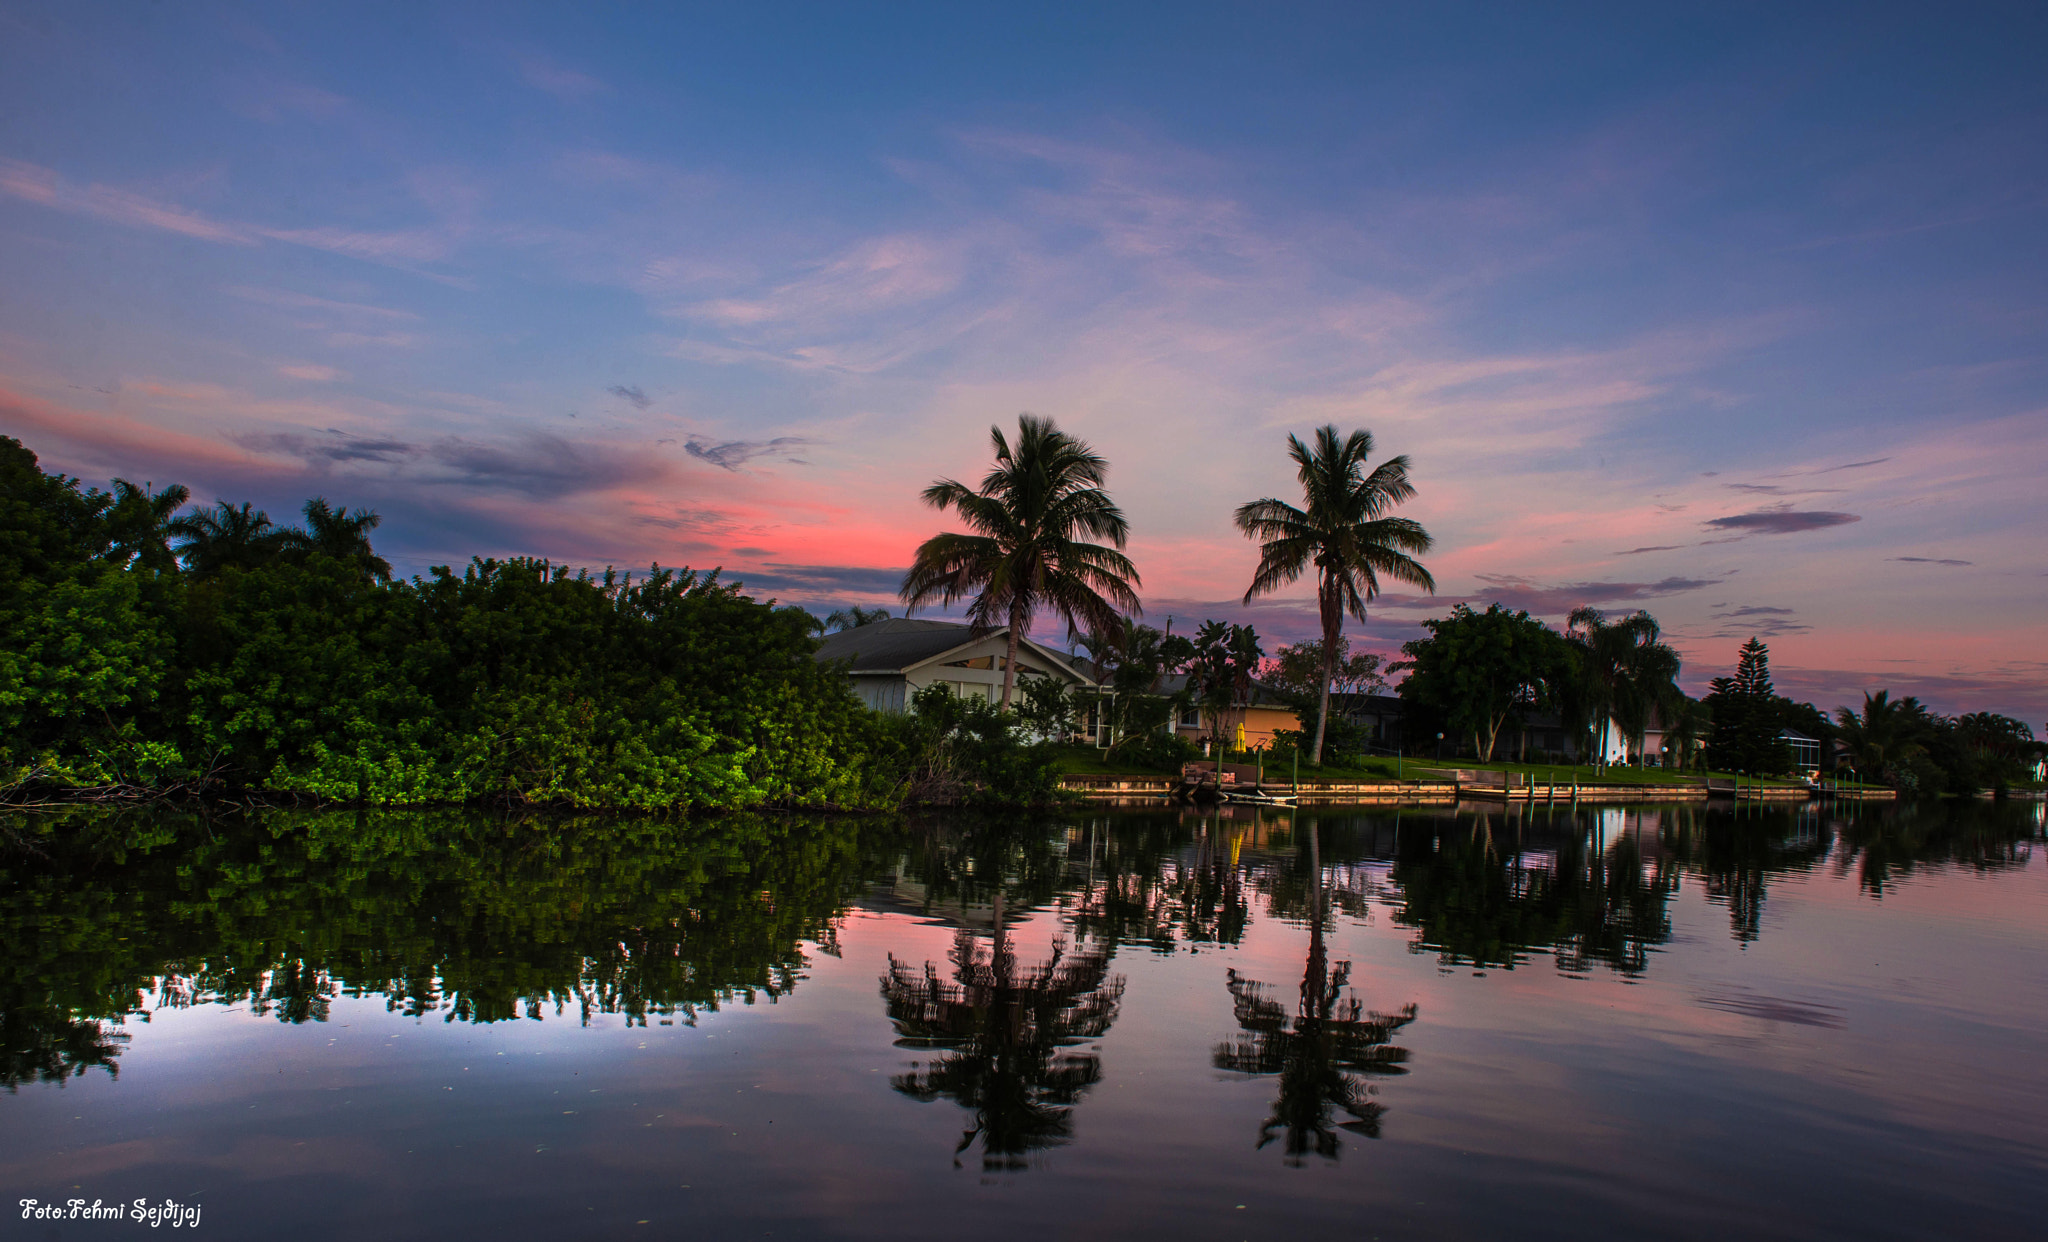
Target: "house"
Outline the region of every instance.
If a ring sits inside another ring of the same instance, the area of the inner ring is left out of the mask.
[[[1278,691],[1264,683],[1253,681],[1250,703],[1237,705],[1222,713],[1222,732],[1232,749],[1260,749],[1272,745],[1275,730],[1301,730],[1302,725],[1294,709],[1281,701]],[[1198,705],[1190,705],[1182,708],[1173,723],[1173,732],[1198,745],[1214,738],[1217,722],[1210,720],[1210,710]],[[1188,678],[1184,673],[1161,677],[1159,693],[1165,696],[1178,695],[1186,689]]]
[[[936,683],[945,685],[957,695],[999,702],[1008,642],[1007,626],[979,634],[966,624],[899,617],[827,635],[815,654],[820,663],[843,662],[856,695],[874,711],[901,713],[914,693]],[[1063,655],[1026,638],[1021,638],[1017,658],[1017,677],[1048,676],[1062,679],[1075,689],[1093,689],[1097,685]]]
[[[1820,740],[1787,728],[1780,736],[1792,752],[1794,771],[1804,774],[1817,773],[1821,766],[1822,744]]]

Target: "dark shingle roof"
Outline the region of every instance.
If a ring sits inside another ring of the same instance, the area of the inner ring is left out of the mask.
[[[857,627],[825,637],[816,654],[820,661],[850,660],[849,672],[897,672],[975,640],[970,626],[952,622],[904,618],[898,618]]]
[[[905,618],[898,618],[846,630],[824,637],[815,655],[819,661],[849,661],[849,673],[897,673],[956,648],[967,646],[980,638],[1006,633],[1002,627],[977,636],[969,625],[952,622]],[[1031,648],[1060,667],[1070,667],[1063,656],[1026,639]],[[1086,670],[1075,667],[1075,674],[1086,679]]]

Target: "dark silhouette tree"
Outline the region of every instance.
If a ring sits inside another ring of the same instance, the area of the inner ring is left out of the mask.
[[[1899,772],[1927,751],[1932,722],[1930,714],[1914,695],[1892,700],[1887,689],[1865,694],[1861,713],[1847,707],[1838,709],[1838,738],[1852,764],[1858,771],[1876,779],[1896,779]]]
[[[1022,414],[1014,449],[998,427],[990,428],[996,462],[977,490],[945,478],[926,488],[922,499],[934,509],[956,511],[973,533],[942,533],[920,544],[899,592],[910,608],[935,601],[943,606],[973,596],[967,619],[981,631],[1007,626],[1008,642],[1000,704],[1007,712],[1012,698],[1020,639],[1027,636],[1036,611],[1048,608],[1066,621],[1071,635],[1084,631],[1107,632],[1140,609],[1138,571],[1121,550],[1128,540],[1128,522],[1103,489],[1108,464],[1087,445],[1059,431],[1051,420]]]
[[[280,538],[285,549],[300,555],[320,555],[357,568],[369,579],[386,582],[391,576],[391,565],[373,550],[368,534],[381,524],[381,516],[372,511],[358,508],[352,512],[332,507],[326,499],[316,496],[304,505],[304,529],[284,531]]]
[[[1638,751],[1653,716],[1668,724],[1678,720],[1685,697],[1676,684],[1682,661],[1676,650],[1661,641],[1659,623],[1645,610],[1610,623],[1599,609],[1581,606],[1569,615],[1565,636],[1576,652],[1579,675],[1564,700],[1572,710],[1568,713],[1582,730],[1599,725],[1598,751],[1604,760],[1606,727],[1611,721],[1626,747]]]
[[[236,507],[221,499],[213,507],[196,509],[172,522],[170,532],[179,541],[174,550],[187,569],[199,577],[213,577],[229,569],[250,570],[272,562],[285,547],[285,532],[276,527],[265,513],[245,502]]]
[[[1736,675],[1712,679],[1706,701],[1712,713],[1712,729],[1707,749],[1710,763],[1723,771],[1775,774],[1792,770],[1791,750],[1783,738],[1783,725],[1769,670],[1768,647],[1753,636],[1740,650]]]
[[[1388,459],[1367,474],[1364,469],[1375,444],[1369,431],[1357,430],[1341,442],[1333,425],[1316,431],[1313,446],[1291,435],[1288,452],[1297,465],[1304,501],[1302,508],[1272,497],[1251,502],[1238,508],[1234,521],[1246,536],[1261,541],[1261,560],[1243,600],[1247,603],[1295,581],[1312,568],[1315,572],[1324,657],[1316,733],[1310,762],[1320,766],[1328,723],[1329,697],[1345,615],[1365,621],[1367,604],[1379,594],[1381,575],[1434,592],[1433,578],[1410,554],[1427,552],[1434,543],[1423,527],[1412,519],[1387,516],[1387,510],[1416,494],[1408,479],[1409,460],[1404,454]]]
[[[829,613],[822,624],[826,633],[850,630],[892,619],[888,609],[880,607],[869,609],[854,604]]]
[[[158,574],[176,569],[177,557],[170,545],[178,530],[176,512],[189,501],[189,488],[174,484],[160,490],[115,478],[111,503],[106,512],[110,538],[110,559],[122,565],[133,565]]]

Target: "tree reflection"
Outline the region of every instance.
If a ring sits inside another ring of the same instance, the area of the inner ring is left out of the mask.
[[[1069,953],[1063,940],[1055,940],[1047,962],[1022,968],[1009,941],[998,892],[993,940],[987,946],[967,928],[960,929],[949,957],[953,964],[950,981],[929,961],[919,969],[890,955],[890,971],[880,982],[888,1016],[898,1032],[897,1047],[943,1051],[944,1055],[892,1078],[894,1089],[925,1102],[947,1097],[975,1115],[955,1149],[956,1158],[980,1139],[984,1170],[1028,1168],[1028,1154],[1072,1139],[1072,1109],[1101,1076],[1099,1056],[1071,1049],[1105,1034],[1117,1015],[1124,980],[1109,976],[1110,947],[1097,943]]]
[[[1205,944],[1233,944],[1242,938],[1250,916],[1237,857],[1248,831],[1244,824],[1226,823],[1220,815],[1205,815],[1191,825],[1178,819],[1140,818],[1111,826],[1109,820],[1091,819],[1084,834],[1077,834],[1076,853],[1086,854],[1069,864],[1069,883],[1079,884],[1080,894],[1070,913],[1077,935],[1114,944],[1142,946],[1161,954]]]
[[[1308,835],[1313,894],[1309,900],[1310,942],[1296,1011],[1290,1016],[1283,1002],[1269,997],[1266,985],[1226,972],[1236,1020],[1244,1032],[1216,1047],[1212,1059],[1217,1068],[1241,1074],[1278,1077],[1278,1094],[1259,1132],[1259,1150],[1283,1137],[1285,1163],[1299,1168],[1309,1152],[1334,1161],[1342,1147],[1338,1129],[1377,1138],[1385,1108],[1375,1098],[1374,1077],[1404,1073],[1408,1050],[1389,1043],[1395,1032],[1415,1019],[1418,1009],[1411,1003],[1392,1014],[1366,1011],[1360,998],[1346,994],[1351,963],[1329,963],[1323,934],[1329,905],[1322,879],[1318,824],[1311,820]],[[1346,1113],[1352,1120],[1335,1122],[1336,1111]]]
[[[1420,929],[1416,947],[1434,949],[1445,963],[1513,969],[1533,950],[1549,950],[1559,969],[1577,974],[1598,963],[1630,976],[1647,969],[1650,949],[1670,939],[1669,903],[1677,890],[1679,871],[1673,859],[1644,852],[1641,831],[1623,832],[1604,850],[1592,840],[1593,826],[1568,811],[1531,825],[1529,816],[1516,816],[1496,830],[1491,812],[1477,815],[1463,831],[1444,832],[1441,821],[1416,820],[1401,830],[1392,876],[1402,896],[1395,920]]]
[[[807,946],[833,953],[836,920],[876,865],[867,850],[893,844],[894,825],[731,816],[699,825],[586,818],[502,819],[471,814],[418,812],[207,815],[178,811],[112,814],[77,810],[0,823],[0,1083],[61,1082],[97,1065],[113,1073],[124,1036],[108,1028],[129,1015],[208,1004],[241,1004],[290,1024],[326,1022],[337,997],[383,996],[391,1010],[482,1023],[574,1009],[583,1021],[604,1013],[645,1025],[650,1015],[677,1015],[685,1022],[732,999],[778,998],[802,979]]]
[[[116,1060],[129,1035],[108,1029],[108,1024],[89,1019],[74,1019],[64,1012],[44,1008],[0,1007],[0,1086],[12,1095],[21,1084],[42,1082],[63,1085],[70,1077],[83,1077],[90,1068],[104,1068],[111,1077],[118,1077],[119,1067]]]

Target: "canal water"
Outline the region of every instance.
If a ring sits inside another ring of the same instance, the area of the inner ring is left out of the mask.
[[[24,1203],[191,1209],[199,1232],[226,1237],[1302,1238],[2037,1238],[2048,1215],[2048,882],[2041,803],[1900,807],[1142,811],[850,821],[739,816],[693,825],[402,813],[67,813],[0,820],[0,1181],[14,1237],[97,1237],[138,1224],[22,1218]]]

